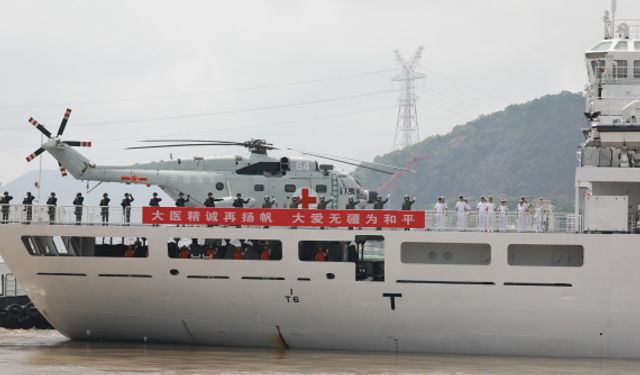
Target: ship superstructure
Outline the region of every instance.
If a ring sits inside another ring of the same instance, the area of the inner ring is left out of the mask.
[[[585,89],[586,106],[585,113],[589,126],[583,131],[587,140],[579,149],[578,156],[580,164],[576,171],[576,187],[575,208],[576,214],[583,210],[584,216],[584,229],[588,231],[637,232],[640,209],[640,148],[640,20],[615,20],[615,4],[610,12],[606,12],[603,18],[605,27],[604,38],[585,53],[589,83]]]

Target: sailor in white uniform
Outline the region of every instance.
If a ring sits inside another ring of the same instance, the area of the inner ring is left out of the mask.
[[[496,205],[493,201],[493,197],[489,195],[487,205],[487,231],[492,232],[495,230],[495,224],[496,222],[495,217]]]
[[[544,218],[545,214],[545,209],[543,205],[543,199],[541,198],[540,197],[539,201],[534,210],[534,219],[536,230],[536,232],[544,232],[545,230],[545,222]]]
[[[487,204],[486,200],[484,196],[480,197],[480,201],[477,205],[478,217],[478,226],[480,231],[487,231]]]
[[[465,208],[465,228],[468,227],[469,219],[471,211],[471,206],[468,202],[468,198],[464,198]]]
[[[455,204],[455,209],[457,213],[457,228],[460,232],[465,230],[467,225],[466,218],[466,205],[464,201],[464,197],[463,196],[459,196],[459,201]]]
[[[516,208],[517,212],[517,216],[518,232],[524,232],[527,230],[528,208],[525,197],[521,197]]]
[[[500,206],[498,206],[499,222],[499,228],[500,232],[506,232],[508,229],[508,217],[507,215],[508,211],[508,207],[506,203],[506,199],[502,198]]]
[[[437,202],[434,206],[434,207],[436,214],[436,230],[441,230],[444,228],[447,209],[447,206],[444,199],[444,196],[440,196],[437,201]]]

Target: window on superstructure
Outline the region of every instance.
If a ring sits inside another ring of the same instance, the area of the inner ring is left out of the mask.
[[[634,78],[640,78],[640,60],[635,60],[634,63]]]
[[[605,66],[606,66],[605,60],[592,60],[591,64],[592,66],[593,71],[596,78],[602,78],[602,76],[605,70]]]
[[[614,60],[613,73],[614,78],[627,78],[627,70],[628,66],[626,60]]]
[[[316,193],[326,193],[327,191],[327,186],[325,185],[316,185],[316,189],[315,187]]]
[[[148,257],[148,244],[146,238],[142,237],[86,237],[64,236],[23,236],[22,240],[28,252],[32,255],[57,256],[109,257]]]
[[[254,184],[254,191],[259,192],[264,191],[264,185],[260,184],[256,184],[255,186]]]
[[[640,41],[634,41],[634,50],[640,50]]]
[[[284,191],[290,193],[295,192],[296,190],[296,185],[292,184],[286,184],[284,187]]]
[[[425,242],[403,242],[401,245],[401,259],[402,263],[448,265],[489,265],[491,262],[491,248],[489,244],[477,243],[447,243]]]
[[[355,279],[361,281],[384,281],[384,258],[385,242],[383,236],[369,235],[355,235],[352,240],[346,239],[298,241],[298,250],[299,260],[306,262],[313,262],[317,264],[323,264],[328,262],[341,263],[355,263]]]
[[[615,49],[616,50],[626,50],[628,49],[628,45],[627,41],[620,41],[616,44]]]
[[[584,260],[584,248],[580,245],[565,245],[529,244],[510,244],[507,249],[508,251],[508,264],[512,266],[545,266],[552,267],[556,266],[565,267],[579,267],[583,266]]]
[[[274,260],[278,261],[282,259],[282,244],[279,240],[267,239],[233,239],[211,238],[169,238],[167,245],[168,254],[169,258],[186,259],[243,260],[261,260],[265,261]]]
[[[611,45],[611,41],[604,41],[599,43],[590,50],[595,51],[603,51],[608,50]]]

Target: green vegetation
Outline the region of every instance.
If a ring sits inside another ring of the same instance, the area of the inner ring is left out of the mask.
[[[512,209],[518,197],[522,195],[531,198],[544,197],[552,200],[558,211],[572,210],[577,147],[584,139],[580,129],[585,126],[584,111],[584,98],[579,94],[564,92],[556,95],[548,95],[523,104],[511,105],[502,111],[481,117],[464,125],[457,126],[446,135],[432,136],[408,148],[377,157],[374,161],[401,166],[416,156],[426,156],[425,160],[419,161],[414,167],[417,173],[405,173],[390,190],[392,207],[397,209],[404,194],[418,197],[415,208],[432,208],[438,195],[446,195],[450,210],[454,205],[458,195],[468,196],[475,203],[481,195],[493,195],[495,199],[506,197]],[[366,188],[377,189],[389,176],[359,168],[352,173]],[[429,120],[423,116],[421,122],[428,128]]]

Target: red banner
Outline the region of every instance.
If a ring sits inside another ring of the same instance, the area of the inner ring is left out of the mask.
[[[377,227],[386,228],[425,228],[425,211],[379,210],[329,210],[307,209],[270,209],[248,208],[201,208],[179,207],[143,207],[142,214],[142,224],[204,225],[253,226],[317,227],[358,227],[373,228]]]

